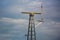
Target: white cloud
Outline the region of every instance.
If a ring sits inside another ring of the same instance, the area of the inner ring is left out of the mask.
[[[10,23],[13,24],[11,23],[16,24],[27,24],[28,22],[28,20],[24,19],[19,19],[7,18],[2,18],[1,17],[0,22]]]
[[[29,2],[31,0],[20,0],[23,2]]]
[[[18,1],[15,0],[15,5],[14,2],[13,3],[14,5],[11,5],[5,9],[5,12],[14,13],[19,13],[23,11],[31,11],[35,12],[33,11],[38,11],[39,10],[40,11],[41,2],[37,1],[25,0],[16,0]],[[27,4],[24,4],[24,2],[27,2]],[[30,3],[30,1],[31,1],[31,2]],[[28,9],[29,9],[30,10],[28,10]],[[32,9],[33,9],[34,10],[32,10]]]
[[[0,18],[0,22],[2,22],[8,25],[9,24],[17,24],[14,26],[19,25],[17,26],[22,25],[28,25],[28,21],[30,20],[26,19],[19,19],[7,18]],[[36,28],[39,24],[43,23],[41,21],[40,23],[36,21],[35,22]]]
[[[41,33],[41,32],[46,34],[49,35],[54,36],[58,36],[60,31],[60,23],[58,22],[57,22],[50,20],[51,21],[46,21],[40,25],[38,26],[40,27],[35,27],[38,29],[36,31]]]
[[[30,11],[35,12],[40,12],[41,10],[40,11],[41,7],[41,3],[43,2],[35,1],[30,2],[27,6],[29,10],[30,8]]]
[[[31,3],[27,5],[31,6],[41,6],[41,3],[43,2],[33,1],[31,2],[29,2]]]
[[[23,9],[25,8],[18,6],[20,5],[14,5],[16,6],[11,6],[6,9],[5,12],[15,13],[19,13],[27,10]]]
[[[50,28],[50,26],[55,28],[57,28],[55,29],[60,28],[60,22],[56,22],[51,20],[52,21],[47,22],[46,25],[48,25]]]

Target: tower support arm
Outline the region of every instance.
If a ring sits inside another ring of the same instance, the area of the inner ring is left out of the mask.
[[[20,13],[29,14],[41,14],[43,13],[33,12],[22,12]]]

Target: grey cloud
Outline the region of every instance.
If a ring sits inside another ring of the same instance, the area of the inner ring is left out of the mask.
[[[59,2],[60,4],[59,0],[52,0],[45,2],[44,9],[45,7],[45,16],[46,18],[57,22],[57,21],[60,22],[60,15],[59,17],[60,13],[60,6]]]

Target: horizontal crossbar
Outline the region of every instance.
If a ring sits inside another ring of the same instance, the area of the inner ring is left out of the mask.
[[[20,13],[29,14],[41,14],[43,13],[33,12],[22,12]]]

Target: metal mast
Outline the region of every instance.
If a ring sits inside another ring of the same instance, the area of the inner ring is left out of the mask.
[[[36,40],[36,36],[35,27],[34,18],[34,14],[41,14],[41,13],[29,12],[23,12],[21,13],[29,14],[29,23],[28,30],[28,34],[25,36],[27,36],[27,40]]]

